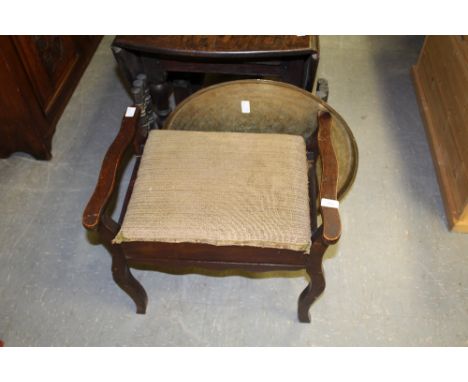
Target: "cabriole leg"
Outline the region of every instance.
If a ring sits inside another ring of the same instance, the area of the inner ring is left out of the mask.
[[[313,256],[306,270],[310,278],[310,282],[308,286],[304,289],[299,298],[298,307],[298,317],[300,322],[310,323],[310,317],[309,310],[311,306],[315,301],[323,292],[325,288],[325,282],[322,265],[322,259],[323,255],[310,255]]]
[[[131,273],[123,254],[120,249],[114,248],[112,252],[112,270],[113,278],[117,285],[131,297],[135,303],[137,308],[136,312],[140,314],[145,314],[148,300],[146,292],[139,282],[135,279]]]

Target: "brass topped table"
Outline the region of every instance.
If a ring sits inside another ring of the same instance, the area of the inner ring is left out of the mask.
[[[338,162],[338,199],[342,198],[350,188],[356,175],[358,164],[358,149],[351,130],[345,121],[330,105],[311,93],[288,84],[274,81],[262,80],[242,80],[218,84],[198,91],[180,104],[167,119],[163,129],[182,130],[220,131],[263,133],[275,133],[299,135],[304,138],[308,146],[308,151],[318,153],[314,141],[317,131],[317,115],[319,111],[326,111],[330,113],[334,121],[334,127],[332,131],[332,140]],[[241,101],[248,101],[250,106],[249,113],[242,113],[241,106]],[[317,178],[321,177],[322,165],[319,156],[316,161]]]

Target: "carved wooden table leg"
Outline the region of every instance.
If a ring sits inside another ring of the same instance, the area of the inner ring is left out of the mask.
[[[162,82],[152,82],[150,85],[150,89],[151,95],[154,101],[155,107],[155,111],[160,121],[164,122],[165,118],[168,116],[171,111],[170,101],[169,100],[173,90],[172,86],[169,82],[164,79]]]

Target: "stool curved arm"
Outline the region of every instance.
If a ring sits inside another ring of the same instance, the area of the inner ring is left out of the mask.
[[[333,124],[332,117],[329,112],[319,112],[318,117],[318,135],[317,137],[319,154],[321,158],[322,167],[322,171],[319,190],[319,196],[323,227],[322,238],[326,244],[331,244],[335,243],[339,240],[341,233],[341,225],[338,207],[337,185],[338,179],[338,163],[331,138],[331,133]]]
[[[145,314],[148,299],[144,289],[131,273],[121,246],[112,244],[113,239],[120,229],[120,225],[116,222],[106,213],[106,209],[116,188],[119,172],[125,155],[132,146],[135,154],[140,152],[140,145],[144,139],[138,128],[140,112],[138,106],[132,116],[124,115],[119,132],[109,148],[103,161],[96,187],[83,213],[82,224],[87,230],[98,231],[103,243],[109,251],[112,257],[112,272],[114,281],[132,298],[136,305],[138,314]]]
[[[137,130],[140,112],[137,107],[135,114],[131,117],[124,116],[122,120],[121,127],[118,134],[112,143],[107,152],[103,161],[100,172],[97,184],[93,193],[84,211],[82,219],[82,223],[85,228],[89,230],[97,230],[102,219],[103,214],[108,204],[116,185],[116,180],[120,166],[126,152],[134,140]]]

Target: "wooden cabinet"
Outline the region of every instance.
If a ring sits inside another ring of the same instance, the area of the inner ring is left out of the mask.
[[[417,63],[413,69],[413,76],[415,83],[421,111],[424,118],[427,135],[429,141],[450,228],[456,231],[468,232],[468,36],[430,36],[426,39]]]
[[[38,159],[51,159],[51,141],[58,120],[81,77],[101,38],[96,36],[0,36],[0,157],[6,157],[16,151],[26,152]]]

